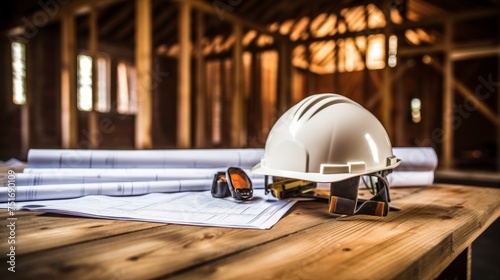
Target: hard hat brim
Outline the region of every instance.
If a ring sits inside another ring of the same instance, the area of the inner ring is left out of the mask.
[[[385,166],[380,168],[373,169],[360,173],[347,173],[327,174],[307,172],[301,172],[270,169],[264,166],[259,163],[252,168],[250,172],[254,174],[281,177],[304,180],[308,181],[317,182],[322,182],[322,183],[343,181],[344,180],[355,177],[369,174],[384,170],[394,169],[400,165],[401,161],[399,158],[395,163],[389,166]]]

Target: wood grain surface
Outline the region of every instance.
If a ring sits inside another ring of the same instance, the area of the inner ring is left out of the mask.
[[[398,212],[390,212],[387,217],[356,216],[335,216],[327,213],[326,201],[311,201],[299,202],[271,230],[257,230],[190,226],[143,222],[106,220],[21,211],[17,212],[16,237],[16,274],[7,270],[7,259],[8,245],[3,237],[0,245],[0,279],[118,279],[174,278],[185,279],[431,279],[436,277],[451,261],[468,247],[500,214],[500,189],[446,185],[436,185],[426,188],[400,188],[391,190],[393,203],[403,209]],[[7,223],[7,212],[2,209],[0,218],[3,229]]]

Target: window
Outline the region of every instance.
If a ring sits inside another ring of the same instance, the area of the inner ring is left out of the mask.
[[[109,75],[109,59],[100,55],[97,59],[97,106],[96,110],[100,112],[110,112],[110,98]]]
[[[77,56],[78,70],[77,77],[78,77],[77,86],[77,105],[79,110],[86,111],[92,111],[94,105],[93,98],[93,81],[92,77],[93,71],[93,57],[85,54],[81,54]],[[108,112],[110,108],[109,87],[109,66],[108,59],[101,55],[96,57],[96,68],[97,98],[97,102],[95,110],[101,112]]]
[[[117,68],[117,112],[124,114],[134,114],[136,111],[137,98],[136,87],[136,70],[132,65],[125,62],[119,62]]]
[[[368,36],[368,48],[366,56],[366,64],[367,68],[371,70],[376,69],[381,69],[385,67],[385,35],[382,34],[378,35],[372,35]]]
[[[12,60],[12,64],[13,100],[14,104],[21,105],[26,104],[26,64],[25,45],[16,41],[11,44]]]
[[[92,97],[92,57],[84,54],[80,54],[77,58],[78,66],[77,75],[78,79],[77,84],[77,106],[79,110],[86,111],[91,111],[93,106]]]

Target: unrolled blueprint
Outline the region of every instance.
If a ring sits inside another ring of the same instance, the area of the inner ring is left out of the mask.
[[[23,202],[16,202],[16,207],[29,210],[73,215],[100,218],[105,218],[127,220],[134,220],[193,225],[230,227],[258,229],[270,229],[296,202],[292,200],[278,200],[263,194],[263,190],[256,190],[252,199],[248,201],[238,201],[230,199],[214,199],[209,191],[201,192],[155,193],[139,196],[118,197],[102,196],[89,196],[73,199]],[[6,208],[8,204],[2,203],[0,208]]]

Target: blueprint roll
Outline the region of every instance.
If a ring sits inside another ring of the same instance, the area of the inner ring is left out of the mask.
[[[153,181],[185,180],[208,179],[212,180],[215,173],[227,170],[227,168],[214,169],[212,168],[186,168],[182,169],[178,168],[174,169],[169,168],[161,169],[109,169],[89,168],[85,169],[77,168],[71,168],[61,169],[57,168],[51,169],[41,168],[39,169],[25,169],[24,173],[16,174],[16,186],[23,186],[47,185],[66,184],[94,183],[117,182],[130,182]],[[264,176],[250,173],[248,169],[244,170],[252,180],[264,180]]]
[[[427,147],[393,147],[393,154],[398,158],[402,160],[400,166],[395,169],[394,172],[401,171],[433,171],[437,168],[438,160],[437,155],[433,148]]]
[[[93,195],[122,196],[134,196],[155,193],[171,193],[182,192],[205,191],[210,190],[212,185],[212,179],[198,179],[196,180],[176,180],[162,181],[140,182],[117,182],[95,183],[71,184],[40,185],[32,186],[16,186],[16,191],[15,195],[16,201],[35,201],[40,200],[63,199],[75,198]],[[9,202],[9,192],[8,188],[0,188],[0,203]],[[264,179],[254,181],[254,188],[263,188]]]
[[[235,167],[250,168],[259,162],[264,153],[264,149],[189,149],[153,150],[80,150],[58,149],[31,149],[28,153],[28,164],[29,168],[204,168]]]

